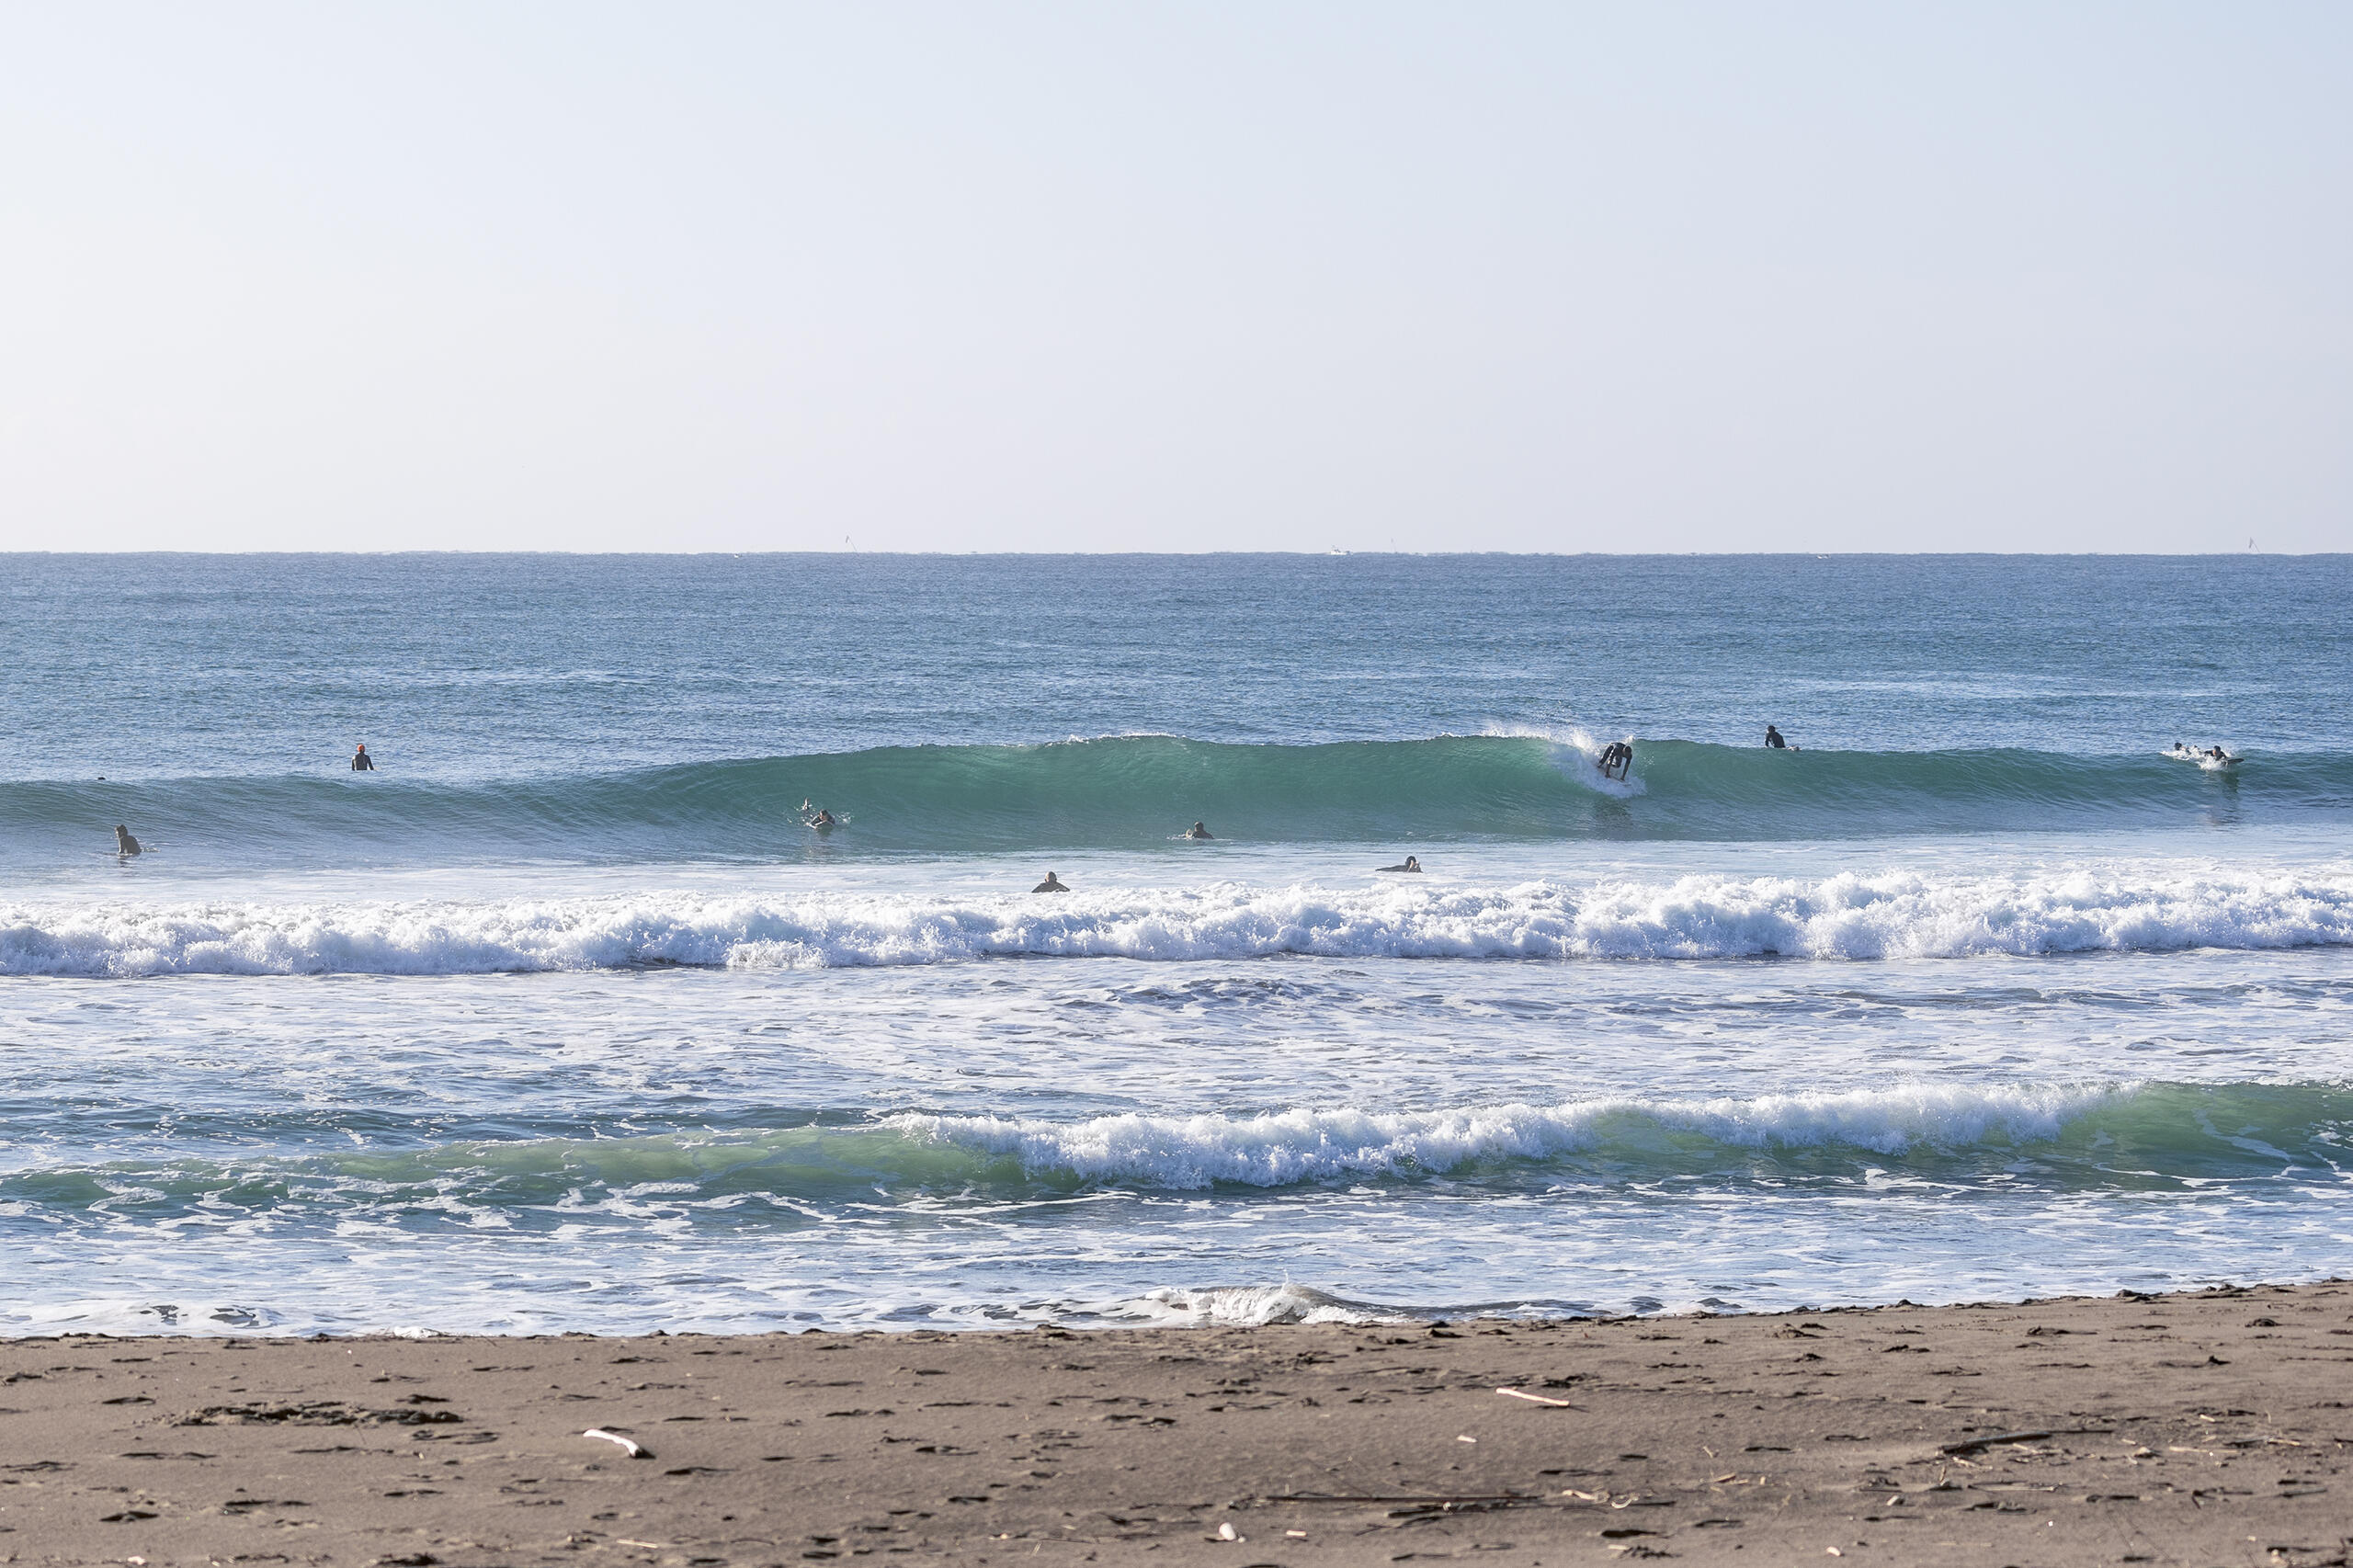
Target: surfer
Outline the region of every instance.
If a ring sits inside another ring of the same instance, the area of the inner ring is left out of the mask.
[[[375,771],[375,766],[369,755],[363,741],[358,744],[357,750],[349,765],[352,771]]]
[[[1198,821],[1181,835],[1188,840],[1210,840],[1215,836],[1207,829],[1203,822]]]
[[[1402,864],[1379,868],[1377,871],[1384,873],[1420,873],[1423,869],[1416,857],[1408,855]]]
[[[128,831],[125,825],[119,824],[115,830],[118,839],[118,854],[121,856],[137,856],[142,853],[139,840]]]
[[[1603,777],[1623,781],[1628,775],[1633,756],[1633,749],[1628,742],[1613,742],[1605,747],[1600,756],[1599,770]]]
[[[1764,745],[1769,749],[1786,749],[1787,744],[1776,726],[1768,722],[1766,728]]]
[[[804,800],[803,812],[809,814],[803,816],[803,824],[809,828],[823,831],[837,825],[839,821],[827,809],[821,807],[813,807],[810,801]]]
[[[1063,893],[1071,891],[1067,885],[1061,882],[1056,872],[1050,869],[1044,881],[1032,889],[1033,893]]]

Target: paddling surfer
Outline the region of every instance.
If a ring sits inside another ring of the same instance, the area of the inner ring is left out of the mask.
[[[1215,836],[1208,830],[1202,821],[1198,821],[1181,835],[1188,840],[1210,840]]]
[[[1061,882],[1056,872],[1050,869],[1047,873],[1044,881],[1032,889],[1032,893],[1066,893],[1072,890],[1066,885]]]
[[[1416,857],[1408,855],[1401,864],[1379,868],[1378,871],[1383,873],[1420,873],[1424,870]]]

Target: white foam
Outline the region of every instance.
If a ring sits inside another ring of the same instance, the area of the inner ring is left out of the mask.
[[[1005,956],[1201,960],[1300,954],[1342,958],[1707,959],[1766,955],[1835,960],[2353,945],[2353,869],[2161,877],[2088,870],[1982,877],[1902,873],[1813,879],[1709,877],[1473,886],[1394,883],[1341,888],[1233,883],[1074,893],[1047,904],[1018,895],[955,899],[832,891],[795,898],[675,891],[557,898],[323,904],[252,900],[154,904],[122,902],[0,905],[0,973],[64,975],[441,973],[581,970],[660,963],[766,968],[930,964]]]
[[[2113,1085],[2049,1087],[1904,1085],[1879,1090],[1689,1100],[1602,1098],[1550,1106],[1518,1104],[1419,1112],[1298,1108],[1252,1117],[1116,1115],[1074,1123],[996,1118],[908,1114],[886,1121],[907,1135],[988,1155],[1017,1157],[1026,1170],[1186,1189],[1222,1183],[1261,1187],[1406,1172],[1444,1173],[1483,1161],[1557,1157],[1610,1143],[1654,1142],[1689,1133],[1719,1145],[1757,1149],[1841,1145],[1893,1156],[1919,1146],[1956,1147],[2049,1139],[2069,1119],[2133,1091]]]
[[[1482,733],[1489,737],[1540,740],[1548,744],[1552,763],[1575,784],[1591,791],[1624,800],[1648,793],[1645,783],[1635,774],[1622,779],[1602,775],[1597,763],[1604,744],[1581,727],[1549,728],[1522,725],[1494,725]]]
[[[1287,1283],[1279,1286],[1172,1288],[1152,1290],[1114,1311],[1112,1316],[1169,1326],[1258,1326],[1269,1324],[1362,1324],[1405,1322],[1409,1315],[1376,1304],[1354,1301],[1306,1287]]]

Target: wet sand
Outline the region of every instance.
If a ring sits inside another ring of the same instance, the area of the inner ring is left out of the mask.
[[[919,1335],[307,1340],[74,1337],[0,1342],[0,1557],[11,1562],[703,1565],[819,1562],[1285,1564],[1432,1562],[1569,1564],[1671,1557],[1695,1563],[1847,1561],[1897,1564],[2346,1563],[2353,1508],[2353,1285],[2326,1285],[1992,1306],[1539,1324]],[[581,1433],[594,1427],[634,1440],[648,1457]]]

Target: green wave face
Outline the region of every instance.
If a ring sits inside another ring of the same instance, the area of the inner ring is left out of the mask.
[[[1385,843],[1480,839],[1812,839],[2188,824],[2216,819],[2290,821],[2353,817],[2353,756],[2320,752],[2256,758],[2217,774],[2160,756],[2088,757],[2017,750],[1897,753],[1786,751],[1637,739],[1631,778],[1622,784],[1597,773],[1588,746],[1535,737],[1490,736],[1301,745],[1238,744],[1136,735],[1034,745],[926,746],[686,765],[614,774],[464,787],[372,778],[226,778],[135,784],[22,783],[0,790],[0,861],[40,865],[120,820],[169,846],[175,863],[347,863],[356,853],[421,860],[771,858],[806,853],[819,841],[799,820],[806,799],[847,819],[821,841],[831,853],[944,853],[1165,846],[1197,819],[1221,837],[1250,843]]]
[[[1386,1183],[1496,1191],[1645,1187],[1665,1179],[1850,1189],[1868,1177],[1974,1190],[2165,1194],[2199,1185],[2333,1182],[2353,1159],[2353,1093],[2339,1085],[2161,1085],[2066,1090],[1878,1091],[1732,1102],[1612,1101],[1398,1113],[1306,1109],[1257,1116],[1110,1117],[1073,1124],[908,1115],[848,1127],[802,1126],[754,1133],[480,1142],[334,1156],[123,1162],[80,1168],[22,1170],[0,1178],[0,1200],[62,1217],[159,1220],[189,1211],[318,1215],[497,1211],[539,1225],[668,1209],[714,1222],[797,1223],[855,1209],[1034,1202],[1107,1195]]]

